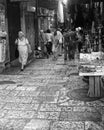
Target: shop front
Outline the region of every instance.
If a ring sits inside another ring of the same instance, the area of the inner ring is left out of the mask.
[[[47,31],[45,30],[50,29],[54,27],[54,17],[55,11],[54,10],[50,10],[45,8],[39,8],[38,19],[39,19],[38,23],[39,21],[39,30],[42,30]]]
[[[15,44],[15,41],[18,36],[18,31],[22,30],[21,29],[20,16],[20,3],[14,2],[12,3],[8,0],[7,3],[7,10],[8,24],[8,31],[9,41],[10,55],[10,62],[11,62],[18,58],[18,52],[17,48]]]
[[[104,77],[104,41],[104,2],[100,0],[96,0],[95,2],[94,0],[89,2],[87,0],[87,3],[83,3],[79,4],[77,3],[70,6],[70,10],[72,21],[73,19],[73,23],[72,25],[78,34],[81,38],[77,37],[77,40],[80,40],[80,42],[78,42],[80,49],[80,51],[78,50],[80,56],[79,57],[79,61],[78,68],[79,76],[82,76],[84,80],[88,80],[88,85],[87,90],[86,97],[93,98],[99,98],[104,97],[104,84],[102,81],[102,77]]]
[[[15,45],[15,41],[18,37],[18,33],[21,29],[25,34],[25,35],[28,39],[31,45],[32,50],[34,50],[35,42],[35,26],[34,26],[35,24],[34,11],[31,2],[16,1],[6,0],[6,9],[7,15],[6,13],[7,17],[7,23],[6,27],[7,25],[8,35],[8,41],[9,53],[6,55],[10,58],[9,59],[8,63],[11,64],[18,60],[19,53],[18,52],[17,46]]]
[[[8,27],[7,23],[7,19],[6,6],[6,1],[5,0],[1,0],[0,3],[0,71],[4,68],[6,63],[9,62],[10,58],[9,57],[9,51],[8,36],[8,28],[6,27]]]
[[[50,28],[50,19],[53,17],[48,17],[49,11],[49,10],[44,8],[43,11],[46,14],[41,16],[36,11],[36,2],[35,2],[32,0],[28,1],[30,0],[0,0],[0,68],[5,68],[7,64],[8,65],[9,65],[16,60],[17,61],[19,55],[18,52],[17,48],[15,44],[15,41],[18,36],[18,31],[22,30],[25,34],[29,41],[31,45],[32,50],[34,51],[35,47],[37,43],[36,41],[36,37],[38,37],[38,35],[37,30],[41,29],[45,30],[49,28]],[[36,20],[40,20],[40,24],[36,22],[38,21]],[[44,6],[44,4],[41,5]],[[42,22],[43,20],[43,24]],[[39,6],[40,8],[40,5]],[[37,16],[39,17],[36,17]]]
[[[23,2],[22,0],[20,1],[13,1],[9,0],[11,1],[7,1],[7,11],[8,21],[9,39],[10,55],[10,62],[11,62],[15,61],[18,57],[19,54],[18,53],[17,46],[15,45],[15,41],[18,36],[18,31],[22,30],[25,34],[25,35],[28,39],[31,46],[32,50],[34,50],[35,42],[35,19],[34,14],[35,10],[32,8],[34,8],[34,4],[30,2]]]
[[[34,11],[30,9],[32,8],[31,7],[28,3],[28,2],[17,1],[5,0],[0,0],[0,70],[1,72],[4,68],[5,70],[6,65],[9,65],[9,67],[11,63],[17,61],[19,54],[17,48],[16,44],[15,46],[15,41],[18,36],[18,31],[22,30],[25,34],[27,38],[28,38],[32,48],[34,51],[35,41],[35,29],[34,25],[35,25]]]
[[[21,6],[20,4],[21,10],[21,28],[25,34],[28,39],[32,49],[34,52],[35,46],[35,24],[36,26],[35,19],[35,11],[36,11],[34,2],[21,2]]]

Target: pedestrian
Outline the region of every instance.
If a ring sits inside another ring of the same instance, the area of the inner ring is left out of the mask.
[[[18,33],[18,37],[15,42],[15,43],[18,47],[19,55],[19,61],[21,64],[21,71],[23,71],[26,64],[27,64],[28,54],[30,50],[28,49],[31,49],[30,46],[28,39],[27,39],[22,31],[19,31]]]
[[[64,35],[63,33],[64,39],[64,60],[65,62],[68,58],[68,49],[69,39],[70,41],[69,37],[68,30],[65,30]]]
[[[43,53],[45,53],[44,50],[45,37],[44,31],[42,30],[40,30],[39,41],[39,45],[42,55],[43,58],[45,54]]]
[[[53,35],[50,30],[49,28],[46,33],[46,43],[47,53],[50,54],[48,55],[53,54],[52,49],[53,39]]]
[[[79,28],[76,28],[76,33],[77,39],[78,51],[80,54],[83,46],[84,41],[84,37],[83,30],[82,31],[81,27],[77,27]]]
[[[55,31],[54,34],[54,39],[52,48],[53,56],[53,60],[57,60],[58,54],[59,43],[57,35],[57,31]]]
[[[45,57],[49,58],[49,56],[47,48],[47,31],[48,30],[44,31],[44,53]]]
[[[63,36],[60,29],[57,30],[57,35],[59,43],[59,48],[58,53],[59,51],[59,56],[63,55],[62,54],[63,42]]]
[[[64,33],[64,60],[66,61],[68,57],[69,60],[73,60],[75,56],[76,46],[76,41],[75,43],[76,39],[76,33],[73,31],[70,30]]]

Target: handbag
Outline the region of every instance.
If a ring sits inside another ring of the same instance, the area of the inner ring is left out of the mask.
[[[16,39],[17,43],[16,45],[15,43],[15,58],[18,58],[19,57],[18,44],[18,39]]]
[[[18,58],[19,57],[19,53],[18,48],[16,45],[15,54],[15,58]]]

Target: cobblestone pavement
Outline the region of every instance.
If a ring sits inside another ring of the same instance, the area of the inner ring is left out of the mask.
[[[76,64],[78,62],[71,61],[64,64],[63,57],[59,57],[57,61],[52,61],[52,59],[38,59],[28,65],[24,71],[14,75],[0,75],[0,130],[104,130],[104,116],[103,118],[104,112],[104,100],[102,99],[91,101],[77,100],[77,97],[73,95],[73,90],[81,88],[87,89],[87,84],[78,76],[78,72]]]

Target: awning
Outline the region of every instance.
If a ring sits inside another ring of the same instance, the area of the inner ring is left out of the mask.
[[[58,5],[58,0],[38,0],[38,6],[41,7],[54,10],[55,9],[57,9]],[[12,2],[32,2],[36,3],[36,0],[9,0]]]

